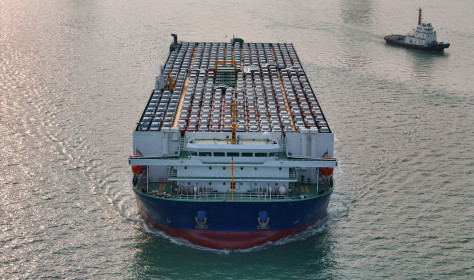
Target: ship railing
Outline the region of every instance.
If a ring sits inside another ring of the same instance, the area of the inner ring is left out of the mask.
[[[323,158],[302,158],[304,157],[299,158],[293,157],[289,157],[284,160],[289,161],[308,161],[325,162],[331,162],[338,161],[334,158],[329,159]]]
[[[156,159],[158,160],[163,159],[175,160],[180,158],[181,157],[177,154],[173,154],[175,155],[171,155],[153,156],[135,156],[137,157],[131,156],[130,155],[129,160],[132,159],[138,160],[141,159],[151,160]]]
[[[338,160],[334,158],[325,159],[327,158],[315,158],[295,157],[289,157],[280,153],[275,156],[276,161],[277,160],[292,161],[304,161],[329,162],[333,162]],[[180,158],[180,156],[178,155],[166,155],[164,156],[159,156],[139,157],[131,157],[128,159],[136,159],[134,160],[145,159],[149,160],[158,159],[162,159],[175,160]],[[229,163],[227,162],[212,162],[216,164],[219,163]]]
[[[197,192],[194,194],[188,194],[182,193],[177,196],[178,199],[196,200],[205,201],[257,201],[274,200],[285,199],[289,199],[287,194],[281,195],[283,194],[272,194],[265,192],[240,192],[232,194],[231,192]]]

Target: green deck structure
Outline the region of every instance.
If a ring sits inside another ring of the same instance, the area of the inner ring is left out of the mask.
[[[259,200],[276,202],[290,200],[298,200],[312,198],[332,192],[332,188],[324,188],[315,184],[294,183],[292,188],[288,194],[284,195],[273,195],[263,192],[249,192],[245,193],[241,192],[234,192],[233,197],[230,190],[227,192],[218,192],[208,191],[210,192],[199,191],[195,193],[182,194],[178,194],[178,189],[175,182],[154,182],[148,184],[148,191],[145,185],[140,191],[147,195],[159,197],[166,199],[172,199],[196,201],[216,201],[220,202],[225,201],[231,201],[232,197],[236,201],[254,201]],[[202,189],[206,187],[199,187]]]

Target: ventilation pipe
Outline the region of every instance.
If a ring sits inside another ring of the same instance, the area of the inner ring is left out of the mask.
[[[177,34],[171,34],[171,37],[172,35],[174,39],[174,43],[173,43],[176,48],[178,45],[178,43]]]
[[[309,132],[309,130],[305,129],[301,129],[301,151],[302,157],[307,157],[307,140]]]

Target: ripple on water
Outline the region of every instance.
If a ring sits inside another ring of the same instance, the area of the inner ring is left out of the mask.
[[[20,0],[2,2],[3,38],[0,42],[0,183],[2,190],[0,197],[0,275],[5,278],[152,278],[185,279],[189,278],[266,279],[282,278],[316,279],[418,278],[423,279],[468,279],[473,273],[473,202],[473,101],[472,56],[469,48],[455,44],[442,55],[434,55],[386,46],[380,31],[404,29],[401,23],[410,21],[411,16],[392,12],[407,9],[405,2],[343,1],[290,2],[267,5],[244,2],[232,7],[233,17],[220,12],[231,7],[229,2],[174,3],[173,13],[156,14],[159,2],[140,3],[127,1],[49,1],[35,2]],[[170,237],[149,227],[138,215],[126,159],[132,143],[131,130],[143,107],[160,63],[165,60],[169,42],[167,29],[174,28],[179,20],[183,25],[176,30],[184,40],[228,40],[229,30],[236,30],[246,41],[293,42],[332,129],[336,134],[335,155],[341,160],[327,218],[317,226],[286,240],[239,252],[205,250]],[[471,1],[436,2],[426,15],[437,19],[447,40],[471,45],[472,37],[464,29],[471,21],[464,11],[473,11]],[[184,30],[193,24],[210,34]],[[298,15],[295,20],[288,20],[287,15]],[[244,24],[236,27],[235,18]]]

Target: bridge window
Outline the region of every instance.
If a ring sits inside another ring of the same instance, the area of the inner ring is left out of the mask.
[[[255,157],[267,157],[267,153],[255,153]]]
[[[225,156],[225,152],[214,152],[214,156],[218,157],[222,157]]]
[[[211,156],[211,152],[199,152],[199,156],[207,156],[205,157],[210,156]]]
[[[237,152],[228,152],[227,155],[229,157],[239,157],[239,153]]]
[[[242,157],[253,157],[253,153],[243,152],[242,155]]]
[[[193,156],[197,156],[197,152],[190,151],[192,152],[189,153]]]

